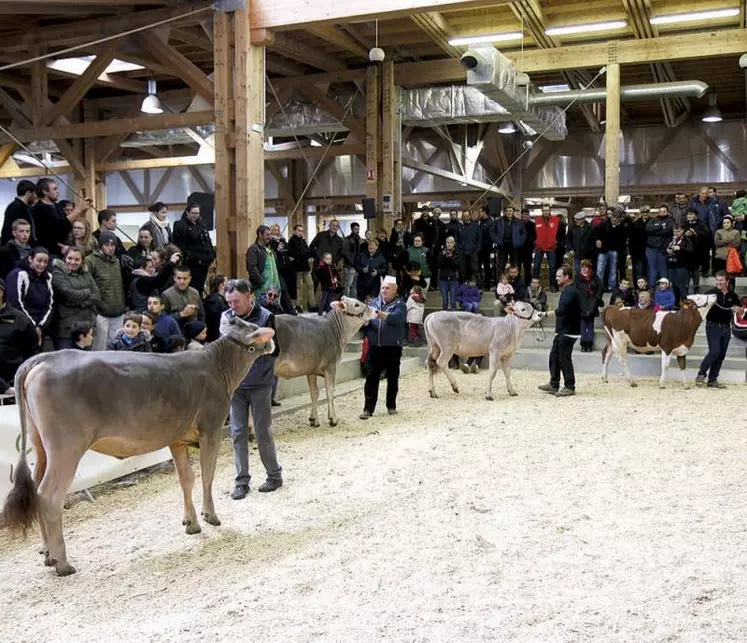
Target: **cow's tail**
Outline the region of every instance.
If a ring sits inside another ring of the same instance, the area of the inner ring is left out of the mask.
[[[603,327],[605,331],[605,344],[602,349],[601,358],[603,364],[604,364],[607,354],[611,349],[612,336],[607,323],[606,316],[607,311],[609,307],[605,307],[602,311],[602,317]]]
[[[424,328],[428,350],[428,355],[426,360],[426,364],[429,370],[434,373],[437,372],[438,368],[436,362],[440,354],[440,350],[438,355],[434,354],[437,348],[434,339],[429,331],[429,323],[431,319],[428,315],[424,321]]]
[[[38,516],[39,504],[36,485],[27,462],[27,414],[25,385],[26,377],[33,366],[28,362],[20,367],[15,378],[15,393],[20,419],[21,429],[20,456],[13,480],[14,484],[5,501],[3,509],[3,516],[5,524],[12,533],[21,532],[25,536],[34,523]]]

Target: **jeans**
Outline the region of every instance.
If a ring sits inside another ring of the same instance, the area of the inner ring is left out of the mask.
[[[560,387],[560,377],[562,372],[565,388],[571,389],[575,389],[575,377],[572,359],[572,352],[576,339],[565,335],[556,334],[554,338],[549,358],[550,381],[550,385],[556,389]]]
[[[282,480],[282,470],[277,460],[275,445],[271,430],[271,386],[261,388],[247,389],[237,389],[233,395],[230,407],[230,429],[235,461],[236,475],[235,481],[237,485],[248,485],[251,477],[249,471],[248,428],[248,416],[250,409],[252,414],[255,435],[260,458],[267,474],[267,479]]]
[[[665,252],[657,249],[650,248],[646,248],[646,258],[648,266],[648,282],[649,288],[655,288],[657,282],[660,278],[667,277],[668,272],[667,259]]]
[[[690,274],[687,268],[682,266],[670,266],[668,272],[668,277],[672,285],[675,292],[676,302],[686,298],[688,294],[688,290]]]
[[[583,346],[593,347],[595,333],[594,332],[594,317],[582,317],[580,323],[581,331],[580,344]]]
[[[731,336],[731,328],[727,325],[721,326],[711,322],[706,322],[705,327],[707,340],[709,349],[699,368],[698,375],[704,377],[708,374],[708,382],[713,382],[717,381],[721,367],[726,356]]]
[[[459,283],[454,279],[450,280],[451,281],[443,280],[439,281],[439,287],[442,299],[442,310],[456,310],[456,291]]]
[[[368,365],[370,369],[365,381],[364,390],[365,403],[363,410],[373,414],[377,403],[381,373],[385,372],[387,380],[386,405],[387,409],[396,409],[396,401],[398,390],[398,383],[402,350],[401,346],[371,346],[368,355]]]
[[[343,295],[357,300],[357,271],[351,267],[345,267],[343,274]]]
[[[555,251],[548,251],[536,250],[534,255],[533,278],[539,278],[543,257],[547,257],[549,269],[549,286],[553,289],[557,288],[557,284],[555,278],[557,257]]]
[[[596,269],[597,275],[603,282],[605,269],[608,263],[609,265],[609,277],[606,290],[612,291],[616,289],[617,285],[617,265],[618,255],[617,251],[607,251],[609,252],[599,254],[597,260],[597,267]]]
[[[331,310],[331,303],[336,300],[336,294],[331,290],[323,289],[321,293],[321,299],[318,314],[320,315]]]
[[[461,307],[463,311],[471,313],[479,313],[479,302],[462,302]]]
[[[690,280],[692,280],[693,288],[693,294],[699,294],[700,278],[700,272],[698,267],[695,268],[688,271],[689,272],[688,281],[688,286]]]
[[[315,303],[314,290],[314,286],[310,271],[298,271],[296,274],[297,300],[298,306],[307,311]]]
[[[92,346],[92,350],[97,351],[107,350],[108,343],[114,339],[118,331],[122,329],[123,323],[123,315],[112,317],[106,317],[102,315],[96,315],[96,324],[94,334],[94,342]]]

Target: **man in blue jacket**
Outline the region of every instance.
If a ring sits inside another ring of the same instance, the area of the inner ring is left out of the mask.
[[[282,470],[277,460],[275,445],[271,430],[271,406],[275,361],[279,351],[276,342],[276,350],[270,355],[265,355],[257,359],[233,395],[230,408],[230,426],[236,469],[235,487],[230,497],[235,500],[243,499],[249,491],[250,479],[248,457],[248,415],[251,408],[259,455],[267,474],[267,479],[259,488],[259,492],[272,492],[283,485]],[[235,316],[261,327],[275,328],[274,315],[255,301],[249,280],[229,280],[225,289],[225,297],[230,309],[223,313],[222,321]]]
[[[386,372],[387,382],[386,407],[390,415],[396,414],[396,401],[402,351],[402,344],[405,338],[406,316],[406,307],[403,299],[397,296],[397,284],[394,276],[388,276],[383,279],[380,291],[380,296],[370,304],[377,312],[377,317],[369,322],[364,330],[369,343],[368,364],[369,368],[364,387],[365,404],[360,419],[369,419],[374,413],[378,397],[381,374]]]

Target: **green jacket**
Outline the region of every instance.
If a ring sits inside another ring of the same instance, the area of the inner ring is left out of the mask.
[[[429,252],[428,248],[422,246],[419,248],[413,246],[408,249],[408,258],[411,263],[418,263],[421,269],[421,276],[428,279],[431,275],[429,264],[428,265]]]
[[[106,317],[116,317],[123,314],[126,308],[125,301],[122,271],[120,263],[116,256],[111,257],[103,254],[100,249],[85,258],[85,263],[100,292],[100,299],[96,304],[96,313]]]
[[[163,292],[163,296],[167,299],[169,313],[182,325],[190,321],[197,320],[204,322],[205,318],[202,301],[197,290],[189,286],[185,291],[178,290],[175,285]],[[192,304],[196,306],[196,316],[185,318],[180,317],[180,314],[188,304]]]
[[[54,337],[66,339],[70,337],[73,324],[77,322],[86,322],[95,326],[96,314],[96,306],[101,296],[98,288],[85,263],[81,267],[77,272],[71,272],[62,260],[54,259],[52,272],[53,278],[52,284],[55,292],[55,304],[56,318],[51,332]]]

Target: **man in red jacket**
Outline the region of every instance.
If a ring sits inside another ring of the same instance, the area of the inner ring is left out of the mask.
[[[558,217],[551,215],[551,209],[549,205],[543,205],[540,219],[535,219],[535,226],[536,234],[533,273],[533,278],[539,278],[543,257],[547,258],[549,270],[549,285],[552,292],[557,292],[557,282],[555,281],[556,265],[556,254],[558,231],[560,224]]]

